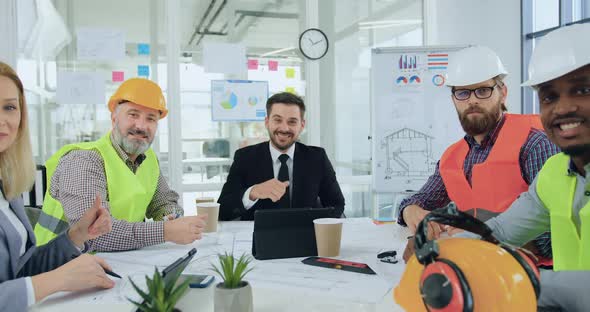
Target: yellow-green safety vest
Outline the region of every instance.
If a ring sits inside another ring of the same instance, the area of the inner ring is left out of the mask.
[[[112,145],[109,132],[98,141],[73,144],[64,146],[46,162],[47,178],[47,189],[41,214],[34,230],[38,246],[46,244],[69,227],[68,221],[65,217],[62,204],[50,195],[51,179],[61,158],[72,150],[95,150],[99,152],[104,161],[110,212],[114,218],[131,222],[140,222],[144,221],[146,210],[156,190],[160,172],[159,165],[155,154],[151,148],[146,151],[146,157],[134,174],[120,157]]]
[[[550,217],[553,258],[555,271],[578,270],[590,270],[590,201],[579,212],[581,222],[579,233],[572,217],[573,205],[577,180],[576,176],[567,174],[570,161],[570,157],[560,152],[548,159],[539,173],[536,188],[537,193],[541,201],[549,211]]]

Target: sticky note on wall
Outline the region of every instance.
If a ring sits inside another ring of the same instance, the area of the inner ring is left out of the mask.
[[[124,81],[124,72],[122,71],[112,71],[112,81],[115,82],[120,82]]]
[[[149,77],[149,65],[138,65],[137,69],[138,73],[138,76],[143,77]]]
[[[259,63],[258,60],[254,59],[248,59],[248,70],[257,70],[258,68]]]
[[[278,69],[278,61],[274,61],[270,60],[268,62],[268,67],[269,71],[277,71]]]
[[[139,43],[137,46],[137,51],[138,55],[149,55],[150,53],[150,45],[146,43]]]
[[[293,68],[286,68],[285,74],[286,72],[286,78],[290,79],[295,78],[295,69]]]
[[[292,94],[296,94],[295,89],[294,87],[286,87],[285,90],[285,92],[292,93]]]

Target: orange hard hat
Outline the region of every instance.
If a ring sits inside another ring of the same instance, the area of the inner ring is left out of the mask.
[[[492,230],[482,222],[453,208],[446,207],[434,211],[427,215],[417,228],[415,240],[415,253],[409,260],[400,282],[393,292],[394,300],[407,311],[476,311],[537,311],[537,297],[540,291],[539,272],[527,253],[517,248],[499,243],[491,234]],[[481,235],[484,240],[465,238],[444,238],[432,241],[427,239],[427,224],[432,221],[465,229]]]
[[[161,88],[154,82],[150,80],[142,78],[131,78],[122,83],[116,91],[111,97],[108,103],[108,107],[111,112],[114,112],[116,106],[122,101],[128,101],[142,106],[160,111],[160,119],[164,118],[167,115],[168,111],[166,107],[166,103]]]

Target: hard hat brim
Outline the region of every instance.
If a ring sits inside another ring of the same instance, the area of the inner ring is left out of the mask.
[[[549,73],[547,73],[534,79],[530,79],[522,83],[521,86],[526,87],[526,86],[533,87],[552,80],[559,78],[568,74],[578,69],[589,64],[586,64],[581,66],[578,64],[573,64],[573,65],[566,67],[560,69]]]

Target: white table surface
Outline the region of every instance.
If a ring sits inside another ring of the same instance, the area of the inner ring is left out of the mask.
[[[392,289],[397,285],[405,267],[401,257],[408,233],[407,229],[394,224],[374,225],[368,218],[350,218],[345,220],[342,237],[341,251],[339,259],[366,263],[392,287],[374,302],[365,302],[361,299],[338,298],[324,293],[301,288],[293,289],[263,282],[265,269],[270,270],[271,266],[290,266],[294,268],[310,267],[300,263],[303,258],[257,261],[253,261],[255,269],[250,275],[253,292],[254,311],[268,312],[287,311],[403,311],[392,299]],[[214,254],[223,251],[219,249],[227,239],[234,239],[233,252],[238,255],[252,247],[246,240],[243,245],[238,240],[250,236],[251,241],[252,222],[221,222],[217,233],[208,234],[204,239],[189,245],[177,245],[168,243],[135,251],[98,254],[110,263],[114,271],[126,278],[125,268],[134,268],[145,266],[153,272],[153,264],[161,268],[184,254],[193,247],[197,248],[197,254],[185,272],[205,274],[212,274],[206,270],[215,258]],[[125,301],[105,303],[95,297],[101,295],[101,291],[92,291],[85,294],[64,293],[51,297],[32,307],[30,311],[74,311],[78,312],[107,311],[111,312],[124,311],[134,311],[133,305]],[[213,311],[214,285],[221,280],[216,276],[216,281],[206,289],[190,289],[176,306],[183,311]],[[396,264],[383,263],[377,260],[376,254],[386,250],[397,250],[400,261]],[[345,274],[359,274],[346,272]]]

